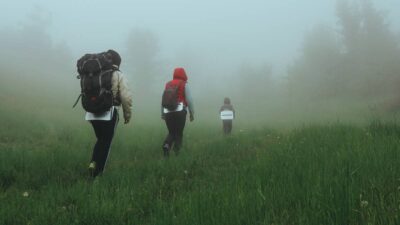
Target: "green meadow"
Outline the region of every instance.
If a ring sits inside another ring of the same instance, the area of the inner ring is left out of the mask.
[[[0,130],[0,225],[68,225],[133,224],[232,225],[329,224],[346,225],[379,224],[385,225],[400,224],[400,128],[396,122],[371,122],[366,125],[352,125],[340,122],[321,125],[304,125],[289,129],[282,129],[259,126],[253,129],[242,129],[243,124],[235,124],[232,136],[223,136],[219,122],[213,125],[198,123],[186,124],[184,146],[179,156],[173,154],[167,159],[163,158],[160,146],[167,131],[161,120],[147,124],[134,117],[131,125],[125,126],[120,121],[113,144],[105,173],[94,180],[88,178],[87,168],[95,139],[89,124],[82,120],[82,110],[53,110],[33,108],[34,113],[28,113],[26,106],[15,105],[0,108],[2,123]]]
[[[2,8],[0,34],[0,225],[400,225],[400,31],[399,1],[353,0],[309,1],[300,6],[300,1],[192,1],[109,1],[29,1],[7,1]],[[84,118],[82,107],[71,108],[81,91],[75,63],[83,54],[116,49],[122,56],[121,69],[128,81],[127,85],[132,91],[133,107],[131,123],[125,126],[120,118],[104,174],[94,179],[89,177],[88,167],[96,137],[91,126]],[[164,159],[161,147],[168,130],[160,116],[161,95],[167,81],[171,79],[174,67],[185,67],[195,108],[195,122],[186,124],[181,152]],[[224,136],[218,113],[225,97],[229,97],[236,112],[232,135]]]

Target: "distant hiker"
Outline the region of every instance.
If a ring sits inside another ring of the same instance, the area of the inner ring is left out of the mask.
[[[81,87],[82,106],[86,111],[86,120],[90,121],[95,133],[97,140],[93,150],[91,161],[89,165],[90,176],[95,177],[103,172],[106,164],[115,130],[119,119],[118,110],[118,106],[122,106],[125,125],[130,121],[131,115],[132,98],[127,84],[126,77],[118,70],[121,63],[121,57],[115,50],[107,50],[109,51],[97,54],[87,54],[78,60],[77,64]],[[78,99],[74,106],[78,103]]]
[[[191,123],[194,119],[194,115],[193,100],[192,100],[189,87],[187,83],[187,77],[184,68],[175,68],[173,75],[173,80],[166,83],[162,98],[162,119],[164,119],[169,132],[163,144],[163,148],[164,156],[169,156],[169,151],[173,148],[177,155],[182,145],[183,132],[185,125],[187,112],[189,111]]]
[[[229,98],[227,96],[224,100],[224,105],[221,107],[220,112],[221,119],[223,123],[223,130],[224,134],[230,134],[232,130],[232,124],[233,120],[235,117],[235,111],[233,107]]]

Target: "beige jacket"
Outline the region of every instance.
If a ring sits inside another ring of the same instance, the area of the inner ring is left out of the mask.
[[[130,89],[129,89],[127,80],[123,74],[119,71],[114,71],[112,78],[112,93],[113,91],[115,105],[119,106],[122,105],[123,113],[123,114],[125,121],[129,121],[131,117],[132,111],[132,97]]]

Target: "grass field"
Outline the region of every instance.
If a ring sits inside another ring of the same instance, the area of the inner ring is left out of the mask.
[[[39,113],[28,118],[22,111],[7,111],[1,108],[2,124],[0,128],[0,224],[9,225],[62,225],[137,224],[228,225],[332,224],[343,225],[380,224],[385,225],[400,224],[400,127],[393,123],[373,122],[366,126],[356,126],[339,124],[301,126],[295,129],[285,130],[262,128],[241,130],[240,126],[234,127],[233,135],[224,137],[219,126],[199,125],[186,127],[184,146],[180,155],[164,159],[160,147],[166,131],[163,124],[151,125],[138,124],[127,128],[120,123],[113,143],[109,161],[105,173],[93,181],[88,179],[87,167],[95,139],[88,123],[71,119],[65,122],[55,122],[63,115],[57,115],[46,119]]]

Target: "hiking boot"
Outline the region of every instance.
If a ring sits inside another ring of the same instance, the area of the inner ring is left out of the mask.
[[[89,171],[90,176],[94,176],[94,175],[96,168],[96,162],[94,161],[92,161],[89,165],[88,169]]]
[[[168,157],[169,155],[169,148],[170,150],[169,144],[164,144],[162,148],[163,148],[164,156],[164,157]]]

